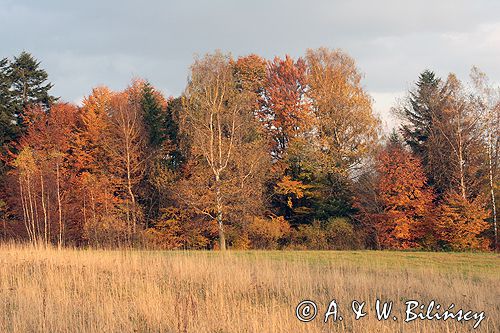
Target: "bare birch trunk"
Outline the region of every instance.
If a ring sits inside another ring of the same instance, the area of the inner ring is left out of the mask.
[[[129,144],[127,142],[127,187],[128,193],[130,197],[131,203],[132,209],[131,207],[132,227],[132,232],[135,236],[137,225],[135,211],[135,196],[133,193],[132,189],[131,168]]]
[[[63,244],[63,233],[62,212],[62,208],[60,190],[60,175],[59,164],[57,161],[56,166],[56,189],[57,193],[58,209],[58,222],[59,226],[58,243],[58,248],[61,249]]]
[[[19,179],[19,183],[21,202],[23,210],[23,219],[25,226],[31,244],[33,242],[33,238],[31,228],[28,208],[27,203],[23,189],[23,186],[22,177],[20,174]]]
[[[44,245],[47,246],[48,244],[48,230],[47,215],[47,211],[45,202],[45,198],[44,183],[42,171],[40,171],[40,175],[41,193],[41,201],[44,218],[44,227],[43,225],[44,231],[44,237],[43,242],[44,240]]]
[[[498,238],[497,223],[496,200],[494,190],[493,164],[492,157],[493,153],[492,152],[492,136],[491,129],[489,129],[488,138],[488,153],[489,175],[489,182],[491,199],[492,207],[493,222],[494,232],[494,248],[496,252],[498,249]]]
[[[31,191],[31,180],[30,175],[28,170],[27,175],[27,184],[28,196],[30,212],[31,223],[31,227],[33,235],[33,244],[36,248],[38,244],[38,236],[36,227],[35,216],[33,201]]]
[[[224,228],[223,221],[223,214],[222,199],[219,186],[220,178],[218,174],[216,174],[216,187],[217,185],[216,192],[217,216],[216,217],[218,226],[219,238],[219,247],[221,251],[225,251],[226,249],[226,245]]]
[[[461,111],[459,109],[458,114],[457,128],[458,140],[458,159],[459,165],[460,181],[460,185],[461,195],[463,199],[466,199],[466,187],[465,183],[464,166],[463,153],[462,132],[462,125],[461,123],[462,119],[461,115]]]

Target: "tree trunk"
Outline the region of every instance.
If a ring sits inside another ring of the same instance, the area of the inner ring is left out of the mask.
[[[23,218],[26,230],[27,232],[31,243],[32,241],[32,237],[30,224],[28,210],[25,197],[23,191],[22,177],[20,174],[19,179],[19,185],[21,201],[22,206],[23,210]]]
[[[226,251],[226,244],[225,235],[222,223],[221,221],[218,221],[219,240],[219,247],[221,251]]]
[[[489,182],[491,199],[492,207],[493,222],[494,232],[494,248],[496,252],[498,249],[498,240],[497,221],[496,202],[494,190],[493,168],[492,155],[492,139],[491,128],[488,134],[488,153],[489,175]]]
[[[28,170],[27,175],[27,186],[30,212],[31,224],[32,233],[33,237],[33,244],[36,248],[37,246],[38,240],[37,227],[36,229],[37,222],[35,222],[35,218],[33,205],[33,201],[31,191],[31,181],[29,175],[30,175]]]
[[[132,219],[132,233],[135,235],[137,231],[137,221],[135,211],[136,205],[135,196],[133,192],[132,185],[132,181],[130,159],[130,154],[127,147],[127,187],[128,193],[130,197],[131,205],[132,206],[130,211]]]
[[[44,216],[44,227],[43,225],[44,231],[44,245],[47,246],[48,244],[48,227],[47,212],[47,208],[45,203],[45,199],[44,182],[42,171],[40,169],[40,175],[41,195],[41,200],[42,208]]]
[[[56,163],[56,183],[57,191],[58,211],[59,230],[58,241],[58,248],[61,249],[62,247],[62,242],[63,238],[62,236],[63,232],[62,215],[62,209],[60,191],[60,180],[59,163]]]
[[[459,109],[458,118],[458,122],[457,126],[458,134],[458,159],[459,165],[460,181],[460,185],[461,195],[463,199],[466,199],[466,187],[465,183],[464,164],[463,153],[462,132],[462,123],[461,112]]]
[[[225,251],[226,249],[226,245],[224,229],[223,222],[222,200],[219,184],[220,180],[220,178],[218,174],[216,174],[216,192],[217,214],[217,219],[219,235],[219,247],[221,251]]]

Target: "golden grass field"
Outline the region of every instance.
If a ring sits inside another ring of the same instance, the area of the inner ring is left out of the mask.
[[[0,249],[0,332],[288,332],[471,332],[474,321],[462,323],[455,321],[416,321],[404,323],[404,303],[408,298],[427,302],[433,299],[447,307],[451,302],[464,310],[485,311],[485,317],[476,332],[500,332],[500,258],[497,254],[352,251],[348,252],[176,252],[121,250],[36,249],[19,245],[2,245]],[[316,319],[308,323],[300,322],[295,316],[295,307],[303,298],[317,301],[319,312]],[[394,301],[393,314],[401,318],[397,320],[378,321],[373,310],[375,298]],[[328,304],[333,298],[337,301],[342,321],[323,323],[323,316]],[[350,303],[354,299],[367,302],[366,308],[367,316],[356,321]]]

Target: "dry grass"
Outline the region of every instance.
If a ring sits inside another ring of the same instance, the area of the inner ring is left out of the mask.
[[[33,249],[21,246],[3,245],[0,249],[0,332],[291,332],[450,332],[471,331],[473,323],[419,321],[404,324],[402,320],[377,321],[373,309],[376,297],[395,302],[394,313],[403,318],[404,300],[411,299],[427,301],[434,298],[446,306],[453,302],[464,309],[484,310],[486,315],[477,332],[500,332],[499,257],[494,254],[451,254],[375,252],[231,252],[226,254],[203,252],[169,252]],[[311,299],[317,302],[321,312],[315,320],[309,323],[299,322],[295,316],[295,306],[303,299]],[[339,304],[343,322],[323,324],[320,317],[329,301],[334,298]],[[358,321],[354,320],[349,303],[354,299],[368,301],[368,316]]]

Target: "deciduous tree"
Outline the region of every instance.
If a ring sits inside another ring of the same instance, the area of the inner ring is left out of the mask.
[[[374,145],[378,137],[380,121],[372,111],[372,99],[362,86],[361,81],[362,76],[359,72],[354,61],[350,56],[339,50],[331,50],[324,48],[315,50],[308,50],[306,55],[309,89],[308,93],[312,101],[314,113],[316,120],[315,124],[320,147],[319,151],[323,155],[325,168],[342,173],[349,171],[358,166]]]
[[[480,122],[482,137],[485,142],[487,153],[488,190],[490,199],[492,216],[494,245],[496,251],[498,248],[497,205],[497,198],[496,189],[500,187],[499,185],[500,147],[500,89],[492,87],[485,73],[481,72],[478,68],[474,67],[471,72],[471,77],[475,87],[475,105],[478,109],[481,121]]]
[[[427,187],[425,177],[420,160],[405,150],[400,144],[392,142],[379,154],[377,169],[379,176],[377,188],[377,196],[381,211],[364,212],[365,218],[372,221],[377,231],[379,244],[385,248],[396,248],[403,249],[421,246],[427,248],[433,246],[435,242],[435,237],[432,222],[434,209],[433,202],[434,196],[431,188]]]
[[[142,215],[141,209],[138,204],[137,193],[137,187],[144,176],[145,170],[145,161],[146,157],[145,152],[145,136],[144,122],[140,102],[143,86],[143,82],[134,82],[127,90],[121,93],[116,93],[111,97],[109,115],[110,122],[107,149],[108,160],[110,164],[108,167],[109,172],[114,175],[114,179],[118,182],[115,186],[118,195],[123,202],[125,219],[127,227],[127,235],[129,242],[137,232]]]
[[[258,114],[266,129],[269,133],[272,141],[272,148],[273,157],[277,159],[283,158],[285,152],[289,145],[289,142],[294,138],[302,135],[311,128],[312,117],[310,100],[306,96],[307,89],[306,62],[300,57],[296,62],[287,54],[284,60],[277,57],[272,61],[268,63],[267,70],[267,77],[261,102],[261,107]]]
[[[217,223],[219,235],[219,244],[221,251],[226,248],[225,229],[231,219],[236,220],[238,215],[243,216],[240,212],[259,204],[262,190],[262,180],[259,176],[263,171],[267,160],[259,124],[253,115],[251,98],[247,94],[238,90],[230,58],[220,53],[215,53],[196,60],[191,69],[190,81],[185,92],[185,106],[182,118],[183,132],[189,143],[188,161],[186,168],[186,175],[181,187],[179,200],[188,206]]]
[[[490,242],[479,235],[490,226],[485,220],[488,216],[488,212],[484,207],[484,201],[480,197],[472,201],[463,197],[461,193],[450,193],[445,196],[444,202],[439,206],[437,222],[437,230],[440,241],[442,241],[444,247],[459,251],[474,249],[487,249]]]

